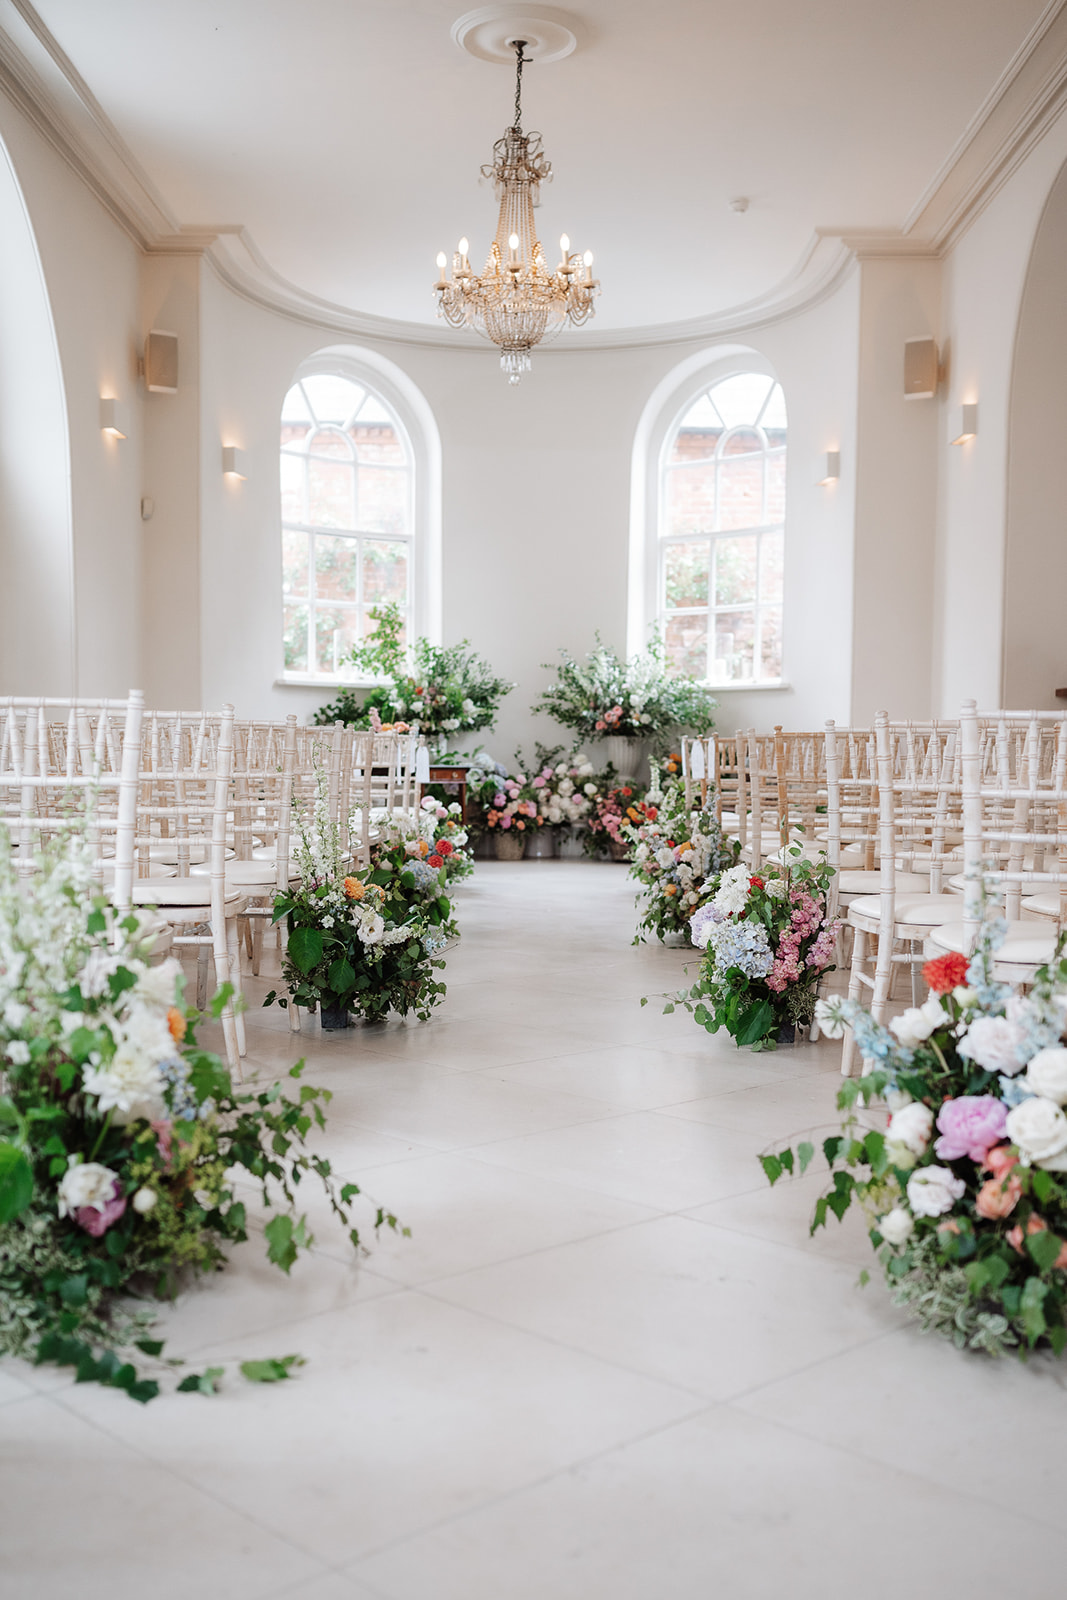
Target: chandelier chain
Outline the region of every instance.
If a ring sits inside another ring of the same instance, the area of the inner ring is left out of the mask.
[[[524,55],[524,51],[527,41],[523,40],[515,40],[514,45],[516,52],[516,83],[514,107],[514,127],[517,131],[521,131],[521,100],[522,72],[526,59]]]

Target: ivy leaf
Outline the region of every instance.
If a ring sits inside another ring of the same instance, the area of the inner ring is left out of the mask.
[[[6,1141],[0,1144],[0,1224],[11,1223],[29,1204],[33,1194],[33,1175],[31,1166],[22,1150]]]
[[[154,1357],[160,1356],[164,1348],[164,1342],[162,1341],[147,1339],[136,1340],[136,1348],[140,1350],[147,1355]]]
[[[294,1226],[292,1218],[280,1213],[267,1224],[264,1231],[268,1244],[268,1259],[288,1274],[297,1257],[297,1247],[294,1241]]]
[[[210,1367],[201,1374],[189,1374],[177,1386],[177,1392],[198,1392],[207,1396],[214,1396],[218,1391],[218,1381],[224,1376],[224,1369],[220,1367]]]
[[[784,1169],[779,1157],[772,1155],[758,1157],[769,1183],[773,1186],[781,1176]]]
[[[292,1375],[291,1368],[305,1364],[301,1356],[294,1354],[279,1358],[269,1358],[261,1360],[242,1361],[240,1369],[244,1377],[250,1382],[263,1383],[271,1383],[289,1379]]]
[[[800,1173],[803,1174],[807,1169],[814,1155],[814,1148],[813,1144],[807,1141],[803,1141],[798,1145],[797,1152]]]
[[[1032,1170],[1031,1179],[1033,1193],[1040,1203],[1046,1203],[1052,1190],[1053,1180],[1049,1172],[1036,1168]]]

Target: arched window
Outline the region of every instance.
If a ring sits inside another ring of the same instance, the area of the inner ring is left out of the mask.
[[[661,458],[659,510],[658,610],[670,670],[718,684],[778,682],[782,677],[783,532],[785,515],[786,409],[781,386],[767,374],[744,372],[721,378],[693,400],[666,439]]]
[[[409,624],[415,591],[412,453],[407,437],[394,411],[365,383],[331,372],[303,376],[286,394],[281,421],[281,479],[285,672],[333,678],[346,675],[344,663],[349,650],[368,632],[368,611],[375,605],[395,600]]]

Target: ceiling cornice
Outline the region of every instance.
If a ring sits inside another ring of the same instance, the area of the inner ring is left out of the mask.
[[[628,349],[688,343],[758,330],[820,303],[838,287],[854,261],[897,258],[938,260],[953,246],[1060,114],[1067,99],[1067,0],[1051,0],[900,230],[818,229],[794,269],[767,294],[706,317],[634,328],[569,330],[564,349]],[[278,275],[241,224],[180,224],[83,79],[27,0],[0,0],[0,86],[142,250],[150,254],[201,255],[232,291],[262,308],[331,332],[398,343],[484,352],[484,341],[444,326],[377,317],[318,297]]]

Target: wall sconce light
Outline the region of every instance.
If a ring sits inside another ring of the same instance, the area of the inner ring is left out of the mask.
[[[100,425],[102,432],[117,439],[127,439],[129,430],[125,407],[115,397],[100,397]]]
[[[937,392],[941,376],[939,353],[936,341],[928,336],[904,341],[904,398],[909,400],[933,398]]]
[[[235,446],[223,446],[222,453],[222,468],[223,474],[243,481],[247,479],[246,460],[246,452]]]
[[[978,429],[978,403],[965,403],[952,409],[949,414],[949,425],[948,440],[951,445],[960,445],[976,436]]]
[[[821,457],[819,468],[821,475],[817,478],[816,483],[821,486],[829,485],[838,481],[840,477],[841,454],[840,450],[829,450]]]

